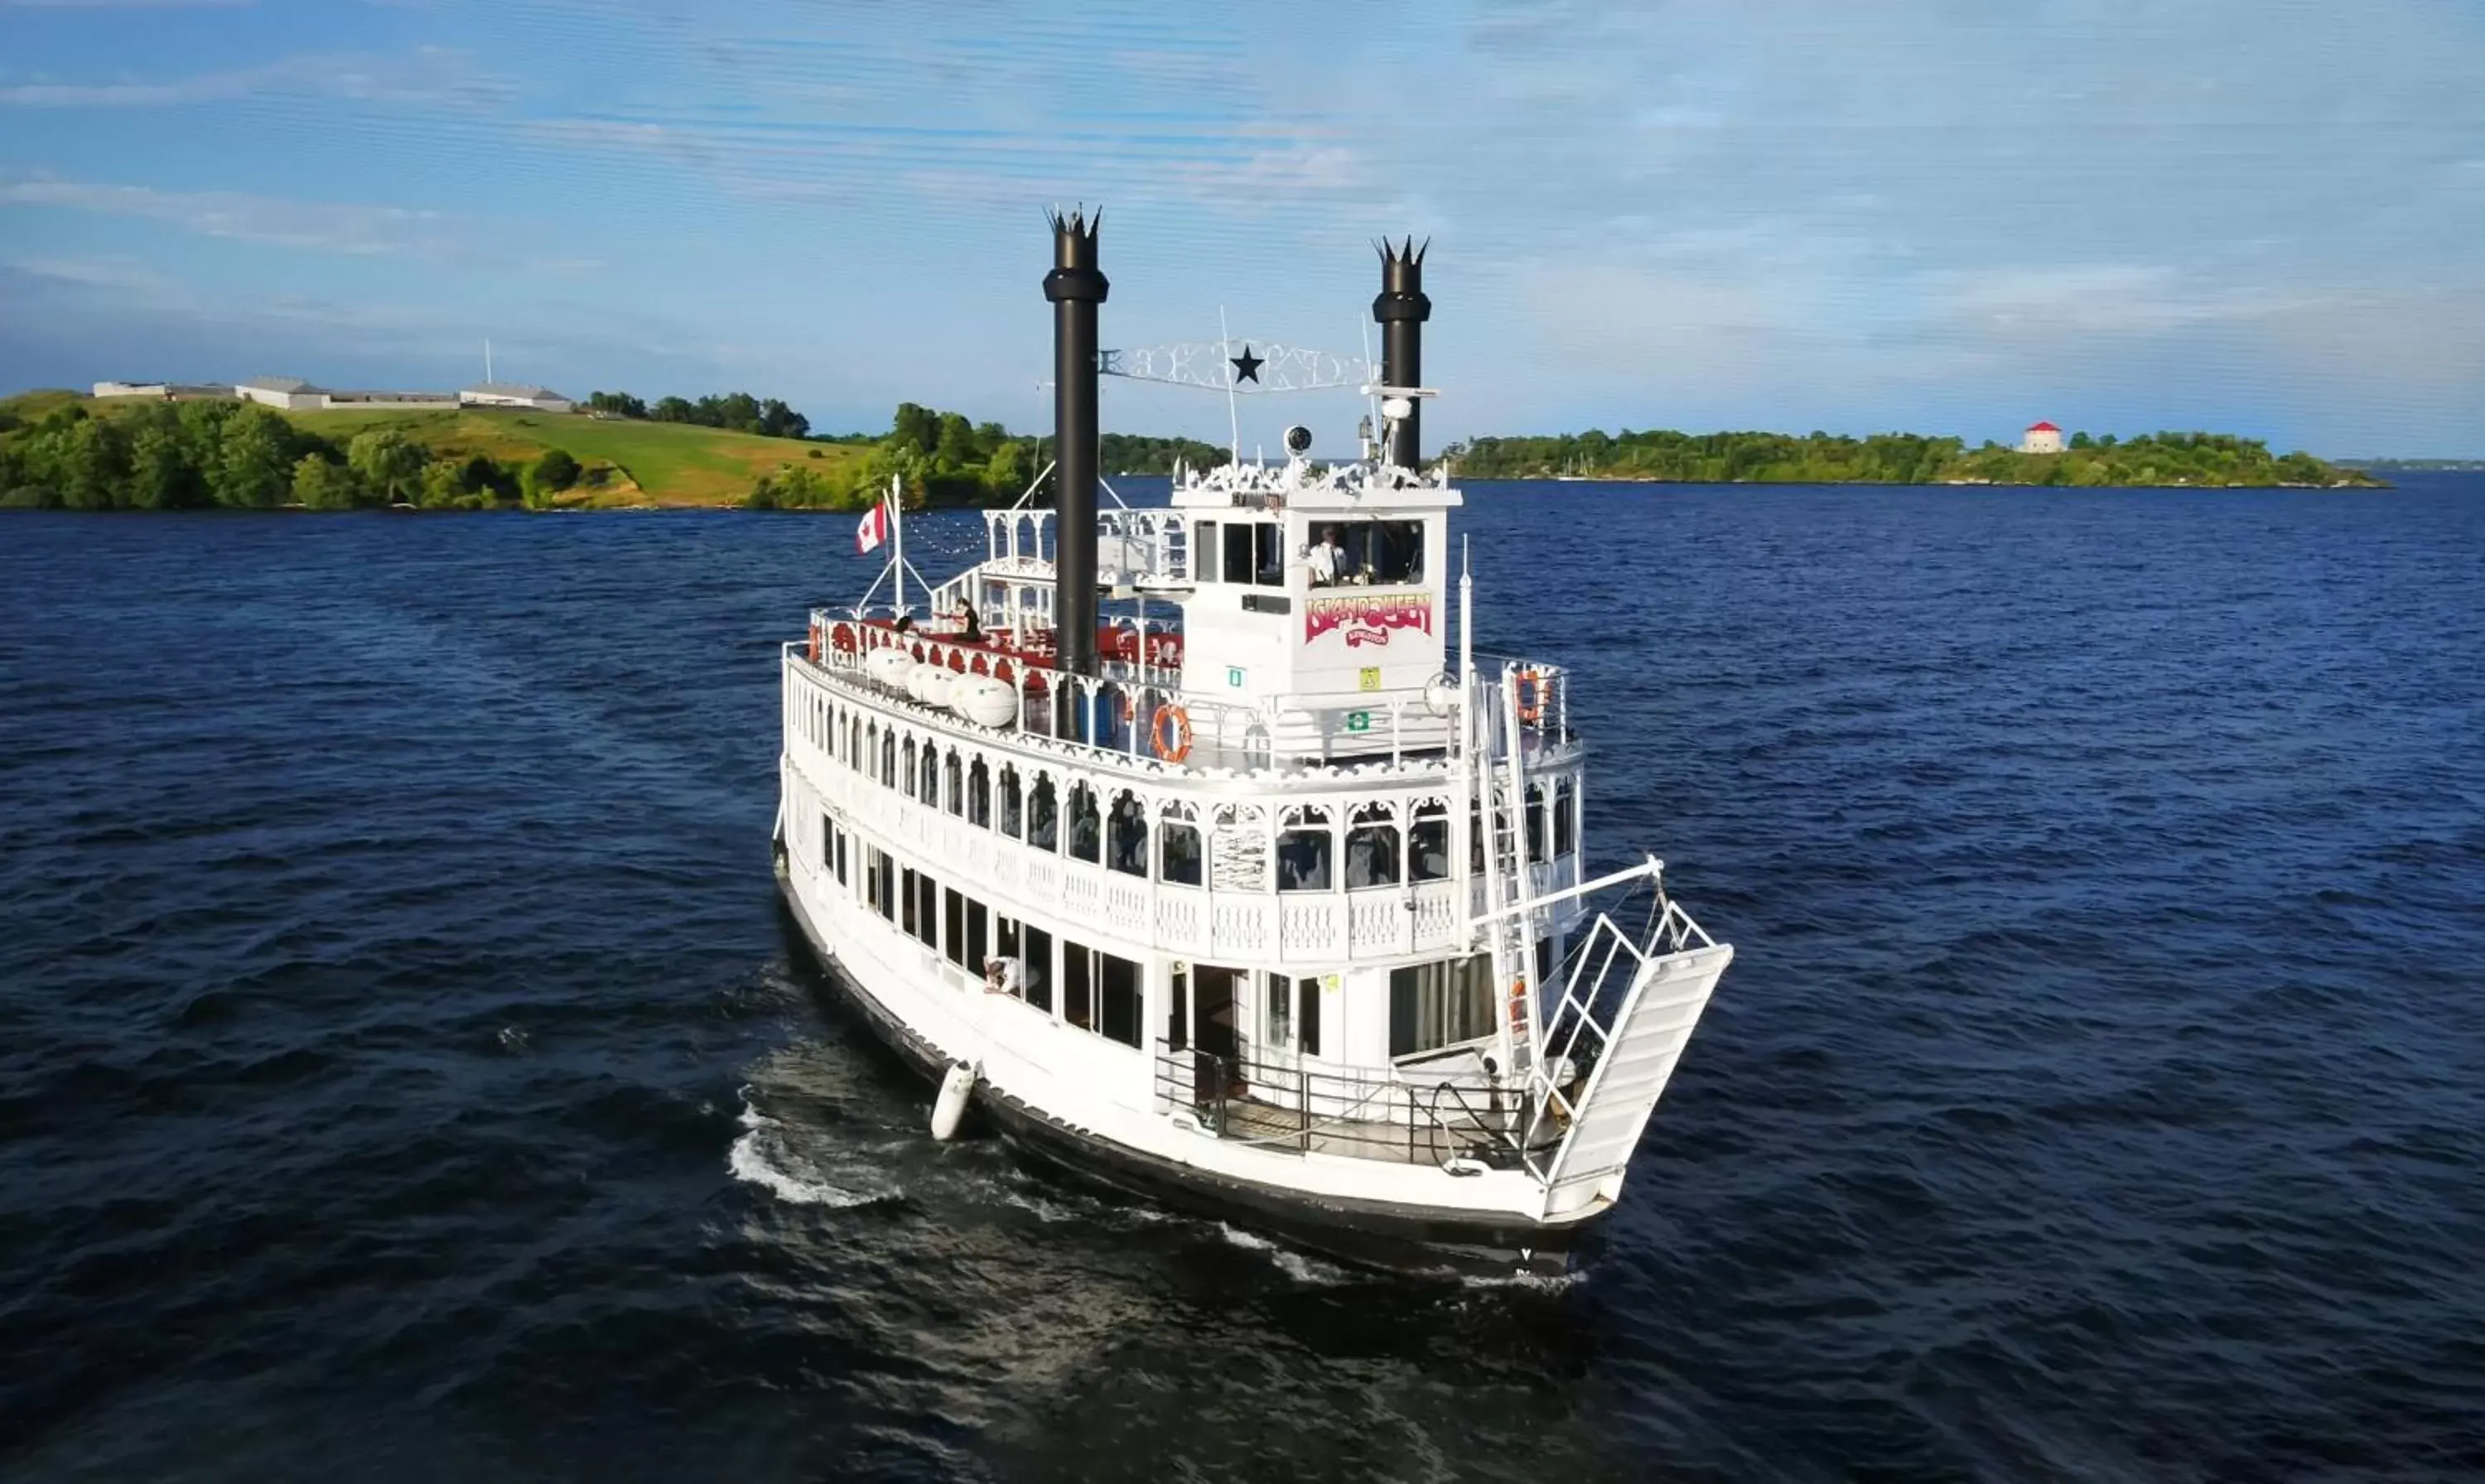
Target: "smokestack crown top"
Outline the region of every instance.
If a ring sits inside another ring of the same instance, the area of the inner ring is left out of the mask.
[[[1047,215],[1054,234],[1055,265],[1064,268],[1094,268],[1097,262],[1097,241],[1102,220],[1102,207],[1090,218],[1081,206],[1065,215],[1056,208]]]
[[[1416,294],[1421,292],[1423,259],[1429,249],[1429,239],[1419,246],[1409,235],[1402,244],[1394,244],[1383,238],[1377,245],[1383,263],[1384,292]]]
[[[1102,208],[1090,218],[1081,208],[1065,215],[1056,209],[1047,214],[1054,234],[1055,265],[1043,283],[1047,298],[1051,302],[1077,301],[1102,303],[1107,298],[1109,283],[1098,268],[1098,233],[1101,228]]]
[[[1383,324],[1401,321],[1423,322],[1429,318],[1432,304],[1422,290],[1422,264],[1430,240],[1418,246],[1409,235],[1403,244],[1394,244],[1383,238],[1377,244],[1383,265],[1383,287],[1373,306],[1374,318]]]

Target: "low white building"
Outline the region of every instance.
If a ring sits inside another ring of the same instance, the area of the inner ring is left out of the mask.
[[[323,390],[298,378],[281,377],[261,377],[238,383],[232,388],[236,396],[272,407],[287,410],[318,410],[325,406],[327,394]]]
[[[460,404],[460,394],[452,392],[372,391],[342,391],[325,392],[323,402],[328,410],[455,410]]]
[[[162,381],[99,381],[93,384],[93,396],[97,398],[141,397],[164,400],[230,396],[234,393],[231,384],[184,384]]]
[[[2039,421],[2026,429],[2018,451],[2025,453],[2051,454],[2063,452],[2064,446],[2062,429],[2049,421]]]
[[[458,400],[466,406],[522,408],[553,413],[569,413],[574,405],[571,400],[548,389],[532,385],[486,382],[461,390]]]

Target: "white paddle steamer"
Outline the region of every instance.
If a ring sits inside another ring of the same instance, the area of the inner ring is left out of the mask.
[[[1169,507],[1097,511],[1097,308],[1106,296],[1092,220],[1055,218],[1056,507],[989,512],[986,555],[909,610],[901,542],[889,602],[813,611],[806,638],[785,645],[778,867],[790,912],[838,985],[884,1039],[940,1084],[933,1129],[945,1138],[969,1109],[1043,1160],[1178,1206],[1240,1221],[1359,1261],[1488,1272],[1560,1270],[1576,1233],[1614,1205],[1644,1128],[1730,957],[1666,894],[1656,859],[1590,878],[1583,843],[1584,760],[1567,672],[1555,663],[1474,654],[1461,572],[1457,662],[1448,661],[1450,520],[1462,501],[1442,470],[1419,470],[1421,250],[1383,246],[1379,445],[1354,462],[1315,468],[1294,429],[1287,462],[1178,475]]]

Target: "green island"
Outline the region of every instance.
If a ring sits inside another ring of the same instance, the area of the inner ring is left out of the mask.
[[[668,507],[856,510],[896,483],[910,508],[1004,504],[1016,499],[1050,460],[1051,440],[913,403],[900,404],[887,432],[820,436],[782,402],[741,393],[647,403],[626,393],[596,391],[575,413],[482,408],[280,410],[229,397],[96,399],[67,391],[34,391],[0,400],[0,508],[131,509],[277,508],[586,509]],[[1597,431],[1551,438],[1479,438],[1443,451],[1464,478],[1576,477],[1650,481],[2119,486],[2381,486],[2373,473],[2222,434],[2164,433],[2123,440],[2076,434],[2062,452],[2038,454],[1952,438]],[[1199,440],[1106,433],[1100,449],[1107,477],[1220,464],[1226,451]]]
[[[2119,440],[2116,435],[2072,434],[2060,452],[2026,452],[1991,442],[1970,448],[1961,438],[1885,433],[1860,439],[1816,432],[1802,437],[1765,432],[1684,433],[1661,430],[1609,434],[1594,431],[1559,436],[1476,439],[1444,451],[1471,478],[1573,477],[1639,481],[1734,483],[1981,484],[2089,487],[2382,487],[2373,474],[2300,452],[2273,455],[2262,442],[2223,434],[2170,431]]]

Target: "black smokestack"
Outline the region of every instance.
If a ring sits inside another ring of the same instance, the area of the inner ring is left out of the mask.
[[[1382,240],[1379,245],[1383,266],[1383,287],[1373,303],[1373,314],[1383,330],[1382,384],[1390,387],[1412,389],[1421,385],[1421,326],[1429,317],[1433,306],[1422,290],[1422,262],[1430,242],[1418,247],[1409,236],[1401,248]],[[1412,409],[1407,417],[1394,424],[1384,450],[1384,462],[1414,470],[1420,461],[1420,398],[1409,398]]]
[[[1055,543],[1057,659],[1062,670],[1088,676],[1097,674],[1097,493],[1099,473],[1098,353],[1098,306],[1107,298],[1108,282],[1097,267],[1097,232],[1101,226],[1101,210],[1094,220],[1052,212],[1055,265],[1043,282],[1045,293],[1054,311],[1056,412],[1055,450],[1058,521]]]

